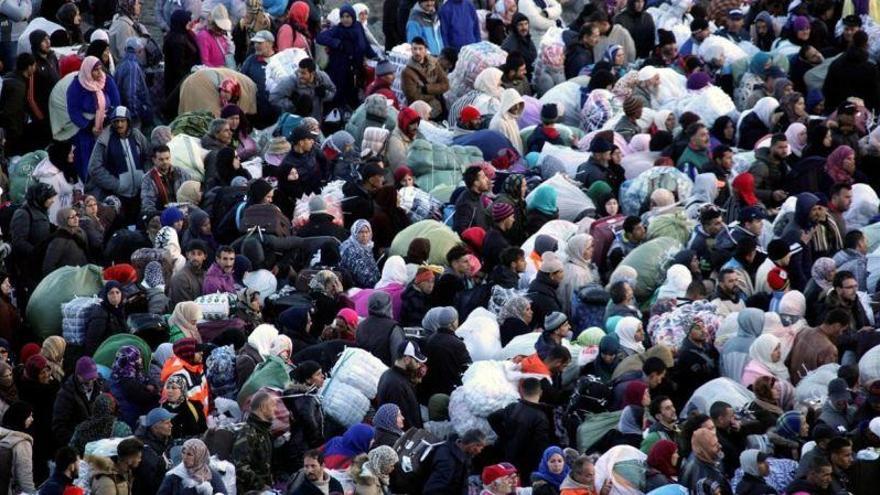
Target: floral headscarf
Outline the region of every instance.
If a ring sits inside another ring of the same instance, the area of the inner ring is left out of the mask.
[[[210,481],[212,477],[212,473],[209,464],[210,453],[205,443],[199,439],[190,439],[183,443],[182,451],[191,454],[194,456],[194,465],[190,468],[186,468],[187,474],[198,483],[202,483]]]
[[[120,348],[117,352],[111,371],[111,379],[118,380],[125,378],[144,380],[142,359],[141,354],[137,347],[128,345]]]
[[[510,174],[505,180],[503,184],[503,192],[507,194],[511,199],[521,205],[524,201],[521,195],[522,185],[525,181],[525,177],[521,174]]]
[[[611,102],[613,98],[613,94],[607,90],[603,89],[595,89],[588,96],[581,113],[581,123],[584,130],[587,133],[601,129],[611,116],[613,112]]]
[[[372,229],[371,225],[369,221],[364,219],[360,219],[355,221],[350,230],[351,237],[357,245],[367,250],[372,250],[374,245],[372,238]],[[362,244],[358,238],[358,234],[365,229],[369,230],[370,234],[370,241],[366,244]]]
[[[544,65],[549,68],[558,69],[563,67],[565,59],[564,50],[564,46],[561,44],[551,44],[543,48],[541,54],[541,59]]]
[[[44,341],[40,353],[46,359],[52,375],[52,378],[59,382],[63,381],[66,376],[62,367],[64,355],[67,343],[61,336],[49,336]]]
[[[309,282],[309,286],[310,290],[316,291],[333,298],[344,290],[338,276],[332,270],[320,270]]]
[[[830,275],[837,269],[836,264],[832,258],[826,257],[822,257],[815,261],[811,269],[811,275],[815,283],[824,291],[830,289],[832,286],[832,281],[828,280]]]
[[[169,377],[164,384],[164,388],[167,388],[172,385],[179,387],[181,392],[178,400],[172,402],[167,396],[163,389],[163,402],[175,406],[182,404],[187,400],[187,395],[189,391],[189,387],[186,378],[180,374],[174,374]]]

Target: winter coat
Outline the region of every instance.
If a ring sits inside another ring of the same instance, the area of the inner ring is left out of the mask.
[[[491,120],[489,124],[489,129],[497,131],[504,135],[512,144],[512,148],[522,155],[524,151],[524,147],[516,117],[510,113],[511,109],[524,102],[523,98],[514,90],[507,90],[502,91],[500,110]]]
[[[512,317],[504,320],[500,326],[501,344],[502,346],[506,346],[509,342],[519,335],[523,335],[531,332],[533,330],[522,320],[516,317]]]
[[[534,69],[534,64],[537,57],[537,49],[534,41],[540,42],[540,38],[535,38],[530,35],[525,37],[521,37],[516,29],[512,29],[508,36],[501,45],[502,49],[509,53],[513,51],[517,51],[522,54],[526,63],[527,75],[530,79]],[[522,20],[530,20],[521,11],[515,14],[511,24],[515,25]],[[533,3],[532,0],[525,0],[526,2]]]
[[[737,145],[742,149],[751,150],[760,139],[770,133],[770,129],[766,125],[754,111],[747,114],[739,124],[738,129],[739,140]]]
[[[315,388],[295,383],[284,392],[282,399],[284,404],[290,412],[290,438],[284,454],[293,457],[293,461],[284,463],[294,466],[301,465],[303,455],[307,450],[320,447],[326,441],[324,416],[321,406],[321,400]]]
[[[467,479],[470,469],[470,460],[461,448],[456,444],[457,438],[451,438],[441,445],[435,450],[429,470],[430,474],[424,486],[423,495],[465,495],[467,491]]]
[[[170,466],[166,460],[170,444],[169,439],[160,439],[149,429],[141,426],[135,436],[144,443],[143,455],[141,462],[133,471],[135,482],[132,495],[151,495],[157,492],[163,481]]]
[[[38,493],[41,495],[64,495],[65,489],[73,484],[73,480],[57,470],[54,470],[52,474],[40,488]]]
[[[411,283],[407,286],[402,295],[401,300],[401,311],[399,320],[401,325],[405,327],[420,327],[423,318],[431,307],[430,300],[430,296],[416,289],[415,285]]]
[[[143,38],[148,35],[145,26],[126,15],[120,14],[116,14],[108,30],[110,48],[114,59],[118,61],[124,59],[126,54],[126,43],[129,38]]]
[[[797,197],[794,216],[783,231],[781,239],[790,245],[797,243],[802,247],[799,251],[792,254],[789,264],[786,268],[790,277],[792,290],[804,290],[808,281],[812,278],[811,273],[813,262],[813,258],[809,244],[805,246],[801,241],[801,234],[812,227],[812,223],[809,218],[810,211],[819,201],[818,197],[810,193],[801,193]]]
[[[219,292],[226,293],[236,293],[235,281],[231,273],[225,273],[217,263],[213,263],[205,274],[202,293],[205,294],[211,294]]]
[[[492,223],[487,210],[483,202],[483,195],[474,192],[470,190],[464,190],[458,197],[455,203],[455,212],[453,218],[453,230],[460,234],[470,227],[479,227],[486,231],[491,227]]]
[[[838,271],[849,271],[854,275],[859,284],[859,291],[868,291],[867,282],[867,257],[853,249],[845,249],[836,253],[833,257]]]
[[[336,224],[332,215],[324,213],[309,214],[309,219],[307,223],[297,230],[296,235],[303,238],[320,237],[334,237],[341,242],[348,238],[350,234],[348,230],[341,226]]]
[[[17,73],[12,73],[3,79],[3,86],[0,92],[0,105],[2,105],[0,113],[0,123],[6,130],[6,140],[16,140],[23,137],[29,114],[30,113],[27,102],[27,88],[28,82]]]
[[[307,477],[303,471],[298,471],[293,477],[287,487],[287,495],[325,495],[323,491],[311,481]],[[337,479],[331,476],[325,471],[324,476],[329,481],[328,488],[330,494],[343,493],[343,487]]]
[[[129,110],[132,120],[139,122],[143,122],[145,126],[151,124],[153,120],[153,104],[150,89],[147,85],[145,74],[134,51],[127,50],[124,58],[117,67],[114,77],[120,93],[121,103]]]
[[[52,227],[45,209],[29,202],[14,212],[10,224],[10,236],[12,240],[13,255],[20,260],[38,261],[42,268],[42,260],[34,260],[33,258],[40,246],[48,243],[51,236]]]
[[[531,403],[521,399],[489,415],[488,420],[491,427],[498,435],[498,442],[504,459],[516,466],[518,472],[529,473],[537,470],[543,451],[554,443],[553,426],[551,422],[552,413],[546,405]]]
[[[123,473],[119,472],[116,465],[111,458],[100,456],[86,456],[85,460],[89,463],[91,476],[89,487],[91,495],[131,495],[132,483],[131,472]]]
[[[735,494],[738,495],[775,495],[778,493],[775,489],[768,485],[764,478],[753,475],[748,473],[744,473],[743,477],[737,486]]]
[[[414,140],[422,136],[418,133],[412,138],[406,135],[398,125],[391,133],[386,143],[385,156],[388,165],[393,169],[407,164],[408,152]],[[404,112],[401,112],[398,116],[398,121],[407,122],[409,121]]]
[[[594,58],[593,49],[580,43],[580,40],[576,40],[567,46],[565,56],[564,70],[566,79],[570,79],[578,76],[584,67],[594,64],[595,60]]]
[[[705,478],[718,483],[721,487],[721,495],[730,495],[732,491],[729,484],[722,471],[719,464],[711,464],[701,460],[692,455],[683,463],[679,480],[679,484],[686,487],[692,492],[696,493],[698,491],[697,486],[698,482]]]
[[[424,11],[419,4],[415,4],[412,9],[406,25],[406,39],[408,43],[412,42],[414,38],[419,37],[423,38],[426,42],[429,53],[435,56],[439,56],[444,47],[444,39],[441,32],[441,21],[437,12],[429,14]]]
[[[113,128],[107,127],[98,138],[89,161],[89,178],[86,189],[89,194],[93,194],[100,200],[111,195],[127,198],[136,198],[141,194],[142,184],[145,175],[144,164],[148,162],[150,147],[148,140],[138,129],[131,129],[125,138],[121,138]],[[129,164],[126,146],[130,151],[130,157],[134,162]]]
[[[446,328],[439,328],[435,334],[428,338],[424,345],[424,352],[428,360],[428,370],[422,381],[420,387],[426,391],[426,397],[438,393],[450,395],[454,389],[462,384],[461,377],[472,361],[467,349],[461,338],[457,337],[454,332]]]
[[[203,493],[198,486],[187,486],[186,481],[172,471],[167,474],[158,490],[157,495],[200,495]],[[227,490],[222,477],[217,471],[211,469],[211,478],[210,482],[211,492],[214,495],[220,494],[227,495]]]
[[[449,84],[446,73],[434,56],[427,56],[421,65],[411,58],[401,75],[401,86],[406,97],[409,102],[420,100],[424,101],[431,106],[431,118],[437,118],[442,114],[445,107],[444,95],[449,89]]]
[[[633,5],[635,0],[629,0],[626,9],[618,14],[614,19],[614,24],[619,25],[626,29],[631,36],[635,45],[637,58],[647,58],[655,44],[655,26],[653,17],[645,11],[644,6],[641,13],[635,13]]]
[[[226,57],[232,50],[232,42],[225,36],[221,35],[219,36],[213,33],[209,29],[205,28],[200,31],[196,34],[196,39],[199,49],[202,65],[213,68],[220,67],[226,67]]]
[[[443,3],[439,10],[440,26],[444,46],[458,50],[464,46],[481,41],[480,23],[474,6],[470,0],[450,0]]]
[[[558,296],[557,287],[550,281],[550,274],[542,272],[538,272],[537,276],[529,285],[528,296],[531,301],[534,314],[531,324],[533,328],[543,328],[545,316],[555,311],[562,311],[563,308]]]
[[[546,31],[553,27],[561,27],[562,6],[557,0],[544,0],[540,2],[533,0],[518,0],[518,12],[526,16],[529,21],[531,39],[538,43],[540,43]],[[515,25],[517,21],[514,19],[512,23]],[[543,8],[540,3],[544,4]]]
[[[338,104],[346,105],[352,108],[357,107],[357,88],[354,83],[360,80],[360,76],[363,72],[364,58],[376,59],[377,56],[366,37],[363,26],[358,22],[354,22],[349,28],[339,24],[319,33],[316,39],[317,43],[329,48],[328,61],[326,68],[327,73],[336,86],[337,92],[335,100]],[[345,5],[341,10],[345,10],[356,19],[356,15],[350,6]]]
[[[393,366],[399,346],[405,339],[402,328],[389,315],[385,316],[371,315],[358,324],[356,335],[356,345],[378,358],[389,367]]]
[[[207,423],[205,413],[203,408],[201,402],[194,400],[187,400],[176,406],[166,402],[162,404],[162,408],[176,415],[172,420],[172,438],[177,439],[185,439],[201,435],[207,430]]]
[[[295,99],[306,97],[312,100],[312,111],[311,116],[321,122],[324,116],[324,104],[333,100],[336,94],[337,88],[327,73],[321,70],[316,70],[314,82],[307,85],[302,84],[296,74],[285,77],[275,86],[269,95],[269,103],[281,112],[295,113],[296,107]]]
[[[103,342],[112,335],[128,332],[124,315],[120,310],[120,316],[112,313],[102,304],[94,305],[89,313],[88,322],[86,328],[86,337],[84,350],[87,355],[92,355]]]
[[[89,263],[88,252],[88,247],[84,232],[80,231],[75,234],[63,229],[59,229],[54,235],[52,240],[48,244],[45,257],[42,264],[44,275],[47,275],[56,269],[65,266],[83,266]]]
[[[142,381],[131,378],[122,378],[118,380],[111,380],[110,387],[111,392],[118,402],[119,414],[120,419],[132,428],[136,428],[140,417],[148,413],[150,410],[158,405],[160,396],[158,392],[151,392],[146,388],[146,384]],[[160,384],[149,383],[154,386],[154,390],[160,390]]]
[[[270,103],[270,96],[266,86],[266,67],[269,60],[252,53],[244,62],[241,66],[240,72],[250,78],[256,85],[256,90],[257,116],[258,122],[269,123],[275,123],[279,114]]]
[[[80,178],[84,180],[88,180],[88,170],[89,160],[96,140],[92,132],[94,126],[95,114],[97,110],[97,97],[94,93],[83,88],[78,79],[74,77],[66,92],[67,109],[70,120],[79,130],[72,140],[75,147],[74,153],[77,172]],[[103,90],[106,110],[109,115],[111,109],[119,105],[121,101],[118,89],[113,79],[107,76]],[[104,125],[110,126],[109,118],[104,118]]]
[[[260,490],[272,484],[272,474],[270,469],[272,454],[272,439],[270,431],[271,423],[262,420],[255,415],[249,415],[245,425],[236,432],[232,455],[233,461],[236,466],[236,486],[238,491],[242,493],[252,490]]]
[[[393,366],[382,374],[377,387],[376,403],[381,404],[392,403],[398,406],[405,420],[407,428],[423,428],[423,422],[415,388],[406,372],[397,366]]]
[[[298,181],[304,194],[319,193],[322,187],[326,182],[328,174],[321,167],[314,153],[310,152],[302,154],[292,149],[283,160],[281,164],[281,169],[290,166],[296,169],[299,175]]]
[[[340,255],[342,260],[338,266],[344,270],[348,270],[351,274],[354,285],[360,288],[372,288],[380,279],[380,275],[378,266],[373,256],[372,250],[360,245],[357,240],[350,237],[340,245]]]
[[[6,494],[35,493],[36,489],[34,482],[33,465],[33,438],[29,434],[0,427],[0,493]]]
[[[183,268],[174,274],[167,284],[166,291],[172,306],[176,306],[177,303],[185,301],[191,301],[203,294],[202,289],[204,281],[204,271],[201,270],[195,271],[188,262]]]
[[[68,444],[76,426],[91,416],[93,403],[99,394],[107,390],[103,380],[99,379],[93,387],[91,396],[87,397],[79,384],[75,375],[71,375],[63,383],[55,398],[52,416],[52,430],[59,445]]]
[[[141,212],[147,218],[152,218],[152,216],[159,215],[168,203],[176,202],[176,192],[183,183],[193,178],[187,170],[173,165],[169,176],[162,176],[156,168],[151,169],[146,175],[141,182],[140,199],[141,197]],[[156,182],[161,183],[166,194],[163,197]],[[162,198],[167,196],[167,201]]]
[[[170,24],[170,29],[164,40],[163,47],[163,52],[165,63],[164,83],[165,93],[170,94],[190,74],[191,68],[201,62],[199,47],[195,35],[187,29],[187,15],[182,11],[171,15]]]
[[[876,65],[870,61],[866,50],[851,48],[830,64],[822,89],[822,93],[825,97],[826,108],[834,108],[851,96],[861,98],[869,110],[876,111],[880,105],[880,74]]]
[[[491,273],[500,262],[500,256],[503,251],[510,246],[510,242],[508,238],[509,233],[501,231],[491,226],[486,232],[483,242],[481,254],[483,263],[482,271],[486,273]]]

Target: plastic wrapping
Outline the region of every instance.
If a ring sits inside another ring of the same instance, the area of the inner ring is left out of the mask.
[[[479,307],[472,311],[465,322],[461,324],[455,334],[463,340],[472,360],[475,361],[491,360],[501,351],[500,332],[496,316],[485,308]]]
[[[737,382],[727,378],[716,378],[700,386],[693,394],[690,399],[682,409],[680,413],[680,418],[687,418],[692,411],[696,410],[704,414],[709,414],[709,410],[712,404],[718,401],[723,401],[728,403],[735,409],[739,409],[745,406],[750,402],[754,400],[754,394],[743,385]]]
[[[334,381],[339,381],[355,388],[370,400],[376,397],[379,380],[388,367],[377,358],[363,349],[348,347],[338,359],[330,374]]]

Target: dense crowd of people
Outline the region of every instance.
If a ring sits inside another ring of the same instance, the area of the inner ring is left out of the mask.
[[[873,118],[880,105],[880,5],[855,0],[583,0],[387,0],[379,13],[362,3],[330,9],[315,0],[158,1],[148,23],[162,30],[163,39],[152,38],[141,0],[48,1],[3,0],[0,36],[0,189],[0,493],[127,495],[287,494],[792,495],[870,494],[880,467],[880,358],[878,347],[880,131]]]

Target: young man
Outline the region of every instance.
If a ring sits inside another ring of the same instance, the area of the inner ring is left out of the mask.
[[[440,66],[435,56],[430,54],[425,39],[417,36],[410,42],[412,49],[412,57],[402,73],[402,87],[408,101],[413,102],[417,100],[423,101],[431,106],[431,120],[439,120],[445,118],[447,111],[444,95],[449,89],[449,85],[446,73]],[[434,0],[422,0],[433,2]]]
[[[435,283],[435,275],[433,271],[426,267],[420,267],[417,272],[412,282],[408,284],[402,296],[402,301],[400,319],[400,324],[405,327],[416,327],[420,326],[425,315],[432,306],[430,301],[430,297],[434,289]]]
[[[838,362],[838,351],[835,341],[851,325],[850,314],[839,308],[835,308],[826,314],[821,325],[817,328],[806,328],[797,334],[787,362],[792,383],[796,385],[809,372],[825,364]]]
[[[417,343],[409,341],[403,341],[398,350],[399,357],[394,361],[393,366],[382,374],[378,383],[376,400],[378,404],[392,403],[398,406],[408,428],[423,428],[423,422],[416,393],[415,386],[419,379],[419,369],[427,362],[427,358],[421,351]]]
[[[313,59],[307,58],[300,61],[296,73],[281,80],[270,93],[269,102],[279,111],[297,114],[297,103],[301,99],[307,99],[311,101],[311,113],[307,115],[298,114],[302,117],[310,116],[321,121],[324,115],[324,104],[333,100],[336,93],[336,87],[328,75],[324,72],[318,69]]]
[[[672,399],[663,395],[658,395],[652,399],[649,409],[649,413],[653,423],[649,428],[640,448],[644,451],[649,451],[651,446],[661,439],[669,440],[677,443],[680,435],[677,413]]]
[[[202,290],[205,274],[203,266],[207,256],[208,248],[204,241],[196,239],[189,242],[186,248],[186,253],[187,262],[183,268],[174,275],[169,281],[166,288],[166,293],[170,300],[172,307],[181,302],[188,301],[192,301],[203,294]]]
[[[391,101],[394,108],[400,111],[400,104],[392,88],[393,83],[396,75],[394,65],[387,61],[383,61],[377,64],[376,71],[376,76],[373,82],[367,88],[365,92],[365,97],[374,94],[378,94]]]
[[[578,76],[583,68],[594,63],[593,49],[599,40],[599,35],[597,27],[590,23],[585,23],[579,30],[577,38],[566,47],[564,68],[566,79],[570,79]]]
[[[490,191],[491,187],[490,180],[479,165],[472,165],[465,170],[463,176],[465,190],[458,197],[455,203],[455,212],[453,218],[453,230],[460,234],[470,227],[480,227],[485,231],[489,229],[491,225],[489,215],[483,203],[484,195]]]
[[[339,481],[327,472],[324,465],[324,455],[319,449],[314,449],[306,452],[304,456],[303,467],[293,478],[287,488],[287,495],[318,495],[324,493],[343,493],[343,488]]]
[[[531,81],[535,61],[537,58],[537,50],[530,34],[530,23],[528,17],[518,11],[512,18],[510,33],[500,47],[509,54],[516,52],[520,54],[524,60],[526,71],[526,78]]]
[[[546,142],[557,145],[565,145],[558,130],[555,126],[559,116],[558,106],[554,103],[543,104],[541,111],[541,125],[536,127],[530,136],[526,144],[526,153],[531,152],[541,152]]]
[[[514,465],[519,473],[536,471],[542,452],[556,441],[550,419],[552,413],[548,406],[541,403],[542,389],[540,381],[535,378],[528,378],[522,381],[519,400],[489,415],[488,422],[499,437],[499,448],[503,458]]]
[[[232,459],[236,466],[236,484],[238,492],[245,493],[252,490],[259,491],[266,490],[272,485],[273,479],[271,468],[271,462],[273,446],[270,428],[274,415],[276,398],[264,391],[259,391],[251,398],[250,411],[244,426],[236,432],[232,452]]]
[[[525,254],[519,247],[508,247],[502,251],[499,257],[499,262],[489,274],[488,281],[491,285],[496,285],[504,289],[513,289],[519,287],[520,275],[525,271],[527,264],[525,258]]]
[[[233,269],[235,261],[235,250],[229,246],[224,245],[217,249],[215,262],[210,266],[205,275],[203,285],[203,294],[211,294],[219,292],[228,293],[236,293],[235,282],[233,275]]]
[[[153,147],[152,152],[152,167],[141,182],[140,195],[142,219],[145,224],[155,216],[160,214],[168,204],[177,202],[176,192],[184,182],[191,179],[190,175],[184,168],[173,166],[170,148],[166,145],[161,144]]]
[[[119,106],[114,109],[110,121],[112,125],[105,129],[98,138],[89,163],[89,179],[87,183],[86,190],[101,200],[113,194],[122,201],[123,211],[126,219],[132,223],[141,211],[140,199],[142,188],[142,181],[145,175],[144,169],[149,147],[147,138],[137,129],[133,128],[129,110],[123,106]]]
[[[631,96],[623,102],[624,114],[615,126],[614,131],[624,137],[627,142],[631,140],[633,136],[642,132],[642,130],[637,121],[641,118],[643,111],[643,103],[641,99]]]

